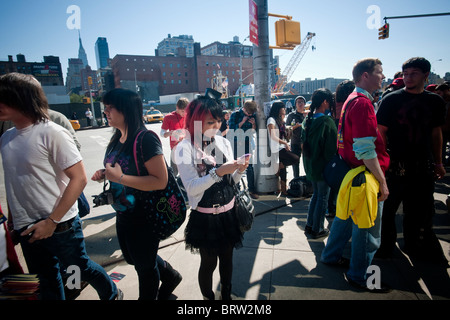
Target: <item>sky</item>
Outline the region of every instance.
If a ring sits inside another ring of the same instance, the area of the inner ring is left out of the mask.
[[[117,54],[155,55],[157,44],[169,35],[192,35],[194,40],[204,46],[215,41],[224,42],[232,41],[234,36],[238,36],[242,42],[249,34],[249,0],[127,0],[35,0],[0,1],[0,61],[6,61],[10,55],[24,54],[27,62],[42,62],[45,55],[59,56],[65,79],[69,58],[78,58],[78,35],[77,22],[89,63],[93,69],[97,69],[94,46],[98,37],[107,37],[111,59]],[[351,78],[351,70],[357,60],[367,57],[377,57],[382,61],[385,77],[390,78],[401,69],[402,63],[411,57],[422,56],[429,60],[432,65],[432,71],[443,77],[450,69],[450,16],[401,19],[387,19],[390,26],[390,38],[383,40],[378,39],[378,28],[386,17],[450,12],[450,0],[429,0],[425,1],[409,0],[329,0],[315,1],[293,0],[268,0],[268,12],[276,14],[288,15],[301,24],[301,40],[310,32],[317,33],[307,51],[290,80],[297,81],[307,78],[317,79],[334,78]],[[276,49],[273,54],[279,56],[282,72],[293,55],[293,51]],[[275,23],[279,18],[269,17],[269,45],[275,45]],[[70,9],[73,4],[79,7],[79,16]],[[244,44],[251,44],[247,39]]]

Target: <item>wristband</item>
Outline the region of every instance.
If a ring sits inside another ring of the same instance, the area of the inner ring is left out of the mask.
[[[50,217],[47,218],[50,219],[55,225],[56,223],[56,225],[60,223],[60,221],[57,221],[55,220]]]
[[[216,172],[216,168],[212,168],[209,172],[210,175],[216,183],[222,181],[223,177],[219,177]]]
[[[123,172],[118,181],[119,184],[121,184],[121,181],[124,175]]]
[[[444,167],[445,166],[441,163],[436,164],[435,162],[434,166]]]

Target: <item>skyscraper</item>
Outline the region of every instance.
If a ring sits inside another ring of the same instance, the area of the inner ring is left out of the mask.
[[[82,60],[82,61],[85,68],[88,64],[87,56],[82,44],[81,35],[80,37],[80,33],[78,30],[79,36],[79,45],[78,58]]]
[[[107,39],[103,37],[98,37],[98,38],[95,44],[95,50],[97,65],[97,69],[101,69],[107,67],[108,65],[109,54],[109,50],[108,46]]]

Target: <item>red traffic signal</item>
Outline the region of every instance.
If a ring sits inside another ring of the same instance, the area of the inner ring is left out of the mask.
[[[385,39],[389,37],[389,24],[387,23],[385,23],[382,27],[378,29],[379,31],[379,35],[378,39]]]

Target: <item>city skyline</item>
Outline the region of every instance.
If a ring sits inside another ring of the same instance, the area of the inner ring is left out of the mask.
[[[168,36],[189,35],[203,47],[216,41],[227,43],[236,36],[246,45],[252,44],[245,38],[249,35],[248,16],[248,0],[230,0],[225,7],[221,1],[196,0],[187,2],[175,0],[169,3],[136,0],[124,6],[119,0],[90,2],[83,0],[74,2],[64,0],[56,2],[48,0],[29,2],[19,0],[15,2],[1,2],[0,7],[0,22],[3,32],[3,42],[0,51],[0,60],[5,61],[9,55],[25,54],[27,61],[41,62],[43,56],[53,55],[60,57],[64,78],[67,73],[68,59],[78,57],[78,30],[91,67],[96,70],[95,41],[100,37],[107,38],[111,58],[118,54],[143,55],[154,56],[158,43]],[[285,0],[269,1],[269,12],[290,15],[301,24],[301,39],[309,32],[316,32],[313,52],[310,47],[290,80],[297,81],[305,79],[350,78],[353,64],[362,57],[373,56],[381,58],[386,78],[392,78],[394,73],[400,69],[403,62],[412,56],[425,56],[432,64],[432,71],[442,77],[450,70],[450,44],[445,40],[446,30],[450,23],[450,16],[394,20],[390,20],[390,38],[378,41],[378,30],[372,26],[377,17],[444,12],[450,12],[450,2],[443,0],[431,0],[425,3],[416,1],[398,1],[394,3],[384,0],[378,2],[350,0],[341,2],[325,1],[319,6],[303,1]],[[287,50],[274,50],[274,56],[280,56],[280,64],[282,71],[294,52]],[[79,9],[79,29],[68,28],[76,12],[68,10],[74,3]],[[278,18],[269,17],[270,44],[274,46],[274,23]],[[381,10],[378,14],[373,8]]]

